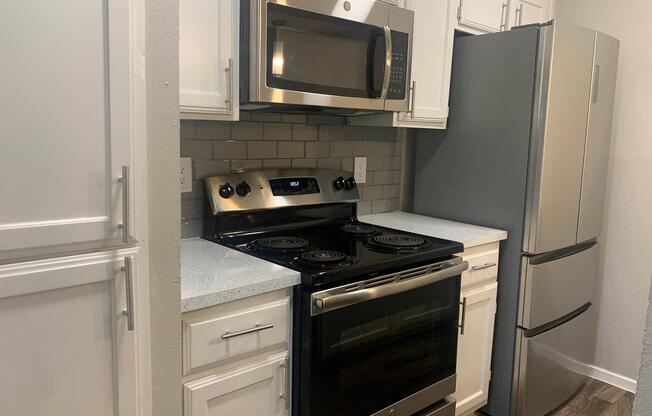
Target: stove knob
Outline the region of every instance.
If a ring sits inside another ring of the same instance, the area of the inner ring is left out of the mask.
[[[344,178],[340,176],[333,182],[333,184],[336,190],[340,190],[345,187],[345,182]]]
[[[352,176],[345,181],[345,188],[348,190],[350,190],[356,187],[356,183],[354,178]]]
[[[243,197],[250,193],[251,192],[251,188],[246,181],[242,181],[241,183],[236,186],[236,192],[239,196]]]
[[[234,190],[232,186],[227,182],[227,183],[221,186],[218,191],[219,195],[223,198],[229,198],[234,195]]]

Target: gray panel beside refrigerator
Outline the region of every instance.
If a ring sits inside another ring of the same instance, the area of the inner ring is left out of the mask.
[[[444,132],[418,131],[415,154],[414,213],[505,229],[510,235],[501,245],[498,295],[489,404],[482,410],[493,416],[546,414],[535,410],[548,408],[533,399],[545,397],[552,408],[574,393],[585,377],[577,370],[593,359],[593,313],[591,305],[597,270],[597,257],[613,105],[618,42],[610,37],[563,22],[547,25],[522,27],[509,32],[456,38],[454,49],[448,130]],[[579,340],[568,340],[569,348],[546,341],[559,338],[549,334],[568,332],[569,327],[589,335]],[[547,383],[544,374],[554,374],[557,379]],[[571,361],[555,360],[555,351]],[[567,370],[568,362],[578,364]]]

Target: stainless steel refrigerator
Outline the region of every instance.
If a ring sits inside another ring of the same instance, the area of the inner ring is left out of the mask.
[[[414,213],[504,229],[509,232],[508,239],[501,244],[498,296],[489,400],[483,411],[494,416],[518,415],[533,416],[544,415],[572,396],[584,383],[588,366],[594,359],[595,330],[594,297],[606,181],[619,42],[603,33],[559,21],[544,25],[526,26],[507,32],[477,36],[460,36],[455,39],[448,128],[445,132],[420,130],[417,134],[414,156]]]

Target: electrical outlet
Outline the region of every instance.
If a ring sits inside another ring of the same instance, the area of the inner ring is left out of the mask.
[[[193,188],[192,167],[192,159],[188,157],[182,157],[180,165],[180,184],[182,193],[188,192],[192,192]]]
[[[366,182],[366,171],[367,157],[354,157],[354,178],[357,183],[362,184]]]

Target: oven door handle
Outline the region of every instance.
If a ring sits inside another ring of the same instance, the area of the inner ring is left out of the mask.
[[[333,295],[329,295],[319,298],[313,298],[313,315],[327,312],[371,300],[385,297],[416,289],[460,274],[468,269],[468,262],[462,260],[462,262],[429,274],[423,276],[401,281],[389,283],[374,287],[357,290],[347,293]]]

